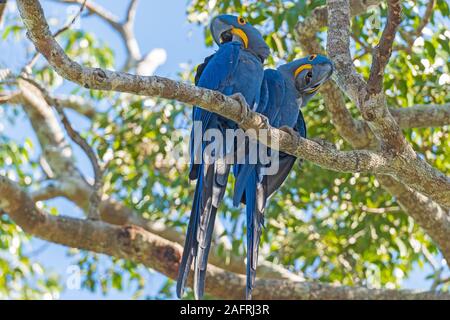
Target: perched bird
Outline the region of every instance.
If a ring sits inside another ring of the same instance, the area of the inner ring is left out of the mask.
[[[264,115],[272,126],[277,127],[289,133],[306,137],[306,126],[301,112],[299,108],[305,106],[310,99],[314,96],[321,85],[330,78],[333,71],[333,64],[327,57],[315,54],[304,58],[296,60],[278,67],[277,70],[269,69],[265,70],[263,83],[261,89],[261,97],[256,111]],[[256,273],[259,243],[264,219],[264,211],[267,200],[282,184],[287,177],[295,161],[296,157],[281,152],[279,153],[269,149],[271,161],[278,161],[278,171],[274,174],[265,174],[264,170],[269,165],[259,162],[236,165],[233,170],[236,177],[233,199],[233,204],[238,207],[241,202],[246,205],[247,231],[247,279],[246,298],[251,299]]]
[[[196,299],[203,297],[208,256],[210,248],[216,213],[224,194],[231,165],[226,162],[224,154],[227,154],[226,141],[218,146],[209,156],[204,155],[208,145],[205,141],[208,131],[214,129],[226,137],[225,130],[237,128],[236,123],[221,116],[194,106],[193,115],[193,129],[191,133],[191,162],[189,178],[196,181],[196,185],[182,259],[179,270],[177,285],[177,295],[181,298],[193,261],[194,263],[194,282],[193,291]],[[214,18],[211,23],[210,28],[214,40],[219,46],[218,52],[207,58],[204,63],[197,68],[196,82],[197,86],[219,91],[255,108],[259,102],[259,94],[264,74],[263,63],[270,53],[269,49],[260,33],[243,18],[230,15],[221,15]]]

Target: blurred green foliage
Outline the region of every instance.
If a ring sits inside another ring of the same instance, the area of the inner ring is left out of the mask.
[[[398,288],[409,275],[414,265],[433,265],[431,259],[441,257],[430,239],[399,207],[395,200],[382,189],[373,176],[335,173],[306,162],[300,170],[297,166],[279,192],[270,200],[262,242],[261,256],[307,278],[337,284]],[[176,131],[185,139],[189,133],[191,108],[177,102],[138,97],[122,94],[98,92],[77,88],[72,93],[84,96],[99,105],[107,103],[108,107],[97,115],[87,136],[102,157],[111,159],[106,176],[106,192],[149,219],[161,220],[185,233],[194,186],[187,180],[187,164],[174,161],[171,149],[184,141],[173,142],[172,133]],[[449,39],[448,22],[449,10],[447,0],[438,0],[430,22],[411,50],[401,47],[408,44],[407,34],[419,26],[427,1],[404,1],[402,32],[398,37],[398,46],[384,75],[389,106],[402,108],[417,104],[441,104],[449,101]],[[314,8],[324,4],[325,0],[289,1],[192,0],[187,7],[189,21],[205,25],[205,44],[212,47],[212,40],[207,27],[208,18],[219,13],[239,13],[261,29],[274,54],[267,63],[270,67],[309,53],[302,51],[295,41],[295,24],[309,15]],[[44,297],[49,292],[55,292],[64,285],[30,260],[22,248],[29,238],[3,214],[0,221],[0,297]],[[117,290],[134,290],[136,298],[143,297],[161,299],[173,296],[173,282],[168,279],[156,296],[145,296],[145,281],[149,276],[148,271],[134,263],[71,249],[72,258],[83,270],[83,289],[106,293],[113,288]],[[30,158],[34,146],[29,143],[18,145],[12,137],[0,136],[0,173],[14,176],[23,186],[32,186],[38,177],[37,152]],[[445,173],[450,174],[450,141],[448,127],[405,130],[405,134],[417,152],[431,164]],[[65,32],[63,43],[68,54],[84,65],[113,68],[115,64],[113,51],[93,34],[81,30]],[[358,71],[367,77],[372,57],[366,47],[375,46],[382,30],[369,22],[379,18],[381,28],[386,21],[386,7],[382,6],[352,20],[352,32],[361,43],[353,43],[353,54]],[[309,137],[318,137],[334,142],[341,150],[350,148],[333,127],[319,94],[304,109]],[[245,248],[243,241],[245,230],[241,212],[227,200],[221,208],[220,214],[235,255],[243,255]],[[61,86],[61,80],[47,65],[39,65],[33,70],[38,80],[55,89]],[[1,108],[2,118],[11,121],[23,121],[23,113],[18,109]],[[2,33],[4,38],[24,32],[19,22]],[[181,80],[193,81],[193,70],[184,70],[178,75]],[[360,116],[354,105],[347,100],[348,107],[356,118]],[[324,45],[326,38],[325,29],[316,36]],[[38,273],[39,282],[33,280]]]

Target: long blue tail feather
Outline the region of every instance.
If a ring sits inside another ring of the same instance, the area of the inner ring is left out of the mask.
[[[246,299],[251,301],[254,284],[256,277],[256,272],[260,239],[262,231],[264,208],[265,202],[264,193],[260,184],[258,183],[256,170],[253,170],[248,178],[245,190],[246,206],[247,230],[247,266],[246,271],[247,275],[246,286]]]
[[[199,244],[198,253],[195,261],[194,286],[194,294],[196,299],[201,298],[204,294],[207,265],[212,239],[214,225],[216,216],[217,208],[211,207],[209,214],[201,224],[201,225],[207,229],[201,231],[203,235],[202,239],[199,239]]]
[[[200,215],[200,208],[201,206],[200,201],[203,185],[203,179],[202,175],[203,169],[203,165],[201,165],[199,169],[199,176],[195,190],[193,204],[187,232],[185,242],[182,258],[179,269],[176,291],[178,298],[182,297],[186,283],[191,267],[193,259],[196,254],[197,249],[198,245],[197,240],[197,233]]]
[[[198,178],[194,196],[194,201],[187,233],[184,251],[179,271],[177,287],[177,294],[180,299],[183,293],[192,263],[194,262],[194,281],[193,290],[195,299],[200,299],[204,295],[205,281],[208,257],[211,245],[213,232],[217,210],[220,203],[224,195],[230,167],[220,160],[216,160],[214,164],[204,164],[200,165]]]

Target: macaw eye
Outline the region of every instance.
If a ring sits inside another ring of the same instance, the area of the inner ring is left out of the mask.
[[[238,23],[241,25],[245,25],[246,24],[246,20],[242,17],[239,17],[238,19]]]
[[[305,76],[305,81],[307,85],[309,85],[312,79],[312,75],[313,76],[311,71],[309,71]]]
[[[310,55],[308,59],[309,61],[313,61],[317,56],[316,54],[311,54],[313,55]]]

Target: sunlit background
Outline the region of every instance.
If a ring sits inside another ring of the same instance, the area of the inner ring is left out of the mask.
[[[171,78],[178,78],[180,72],[191,69],[214,51],[213,47],[206,47],[204,37],[204,27],[188,22],[185,2],[177,0],[166,0],[164,1],[140,1],[137,13],[135,32],[143,54],[154,49],[155,59],[159,61],[155,74]],[[61,278],[62,290],[59,295],[49,293],[43,298],[80,299],[128,299],[134,297],[136,290],[135,284],[123,290],[108,287],[103,293],[100,286],[93,291],[86,288],[74,288],[77,284],[73,277],[79,270],[77,266],[80,258],[77,252],[65,247],[34,238],[23,247],[32,264],[36,262],[43,266],[46,272],[57,274]],[[96,38],[113,49],[117,65],[121,66],[125,61],[125,50],[119,36],[106,24],[96,16],[84,16],[75,28],[81,26],[83,30],[95,34]],[[8,37],[0,43],[0,67],[5,66],[17,72],[28,61],[33,51],[29,41],[17,41],[12,37]],[[28,121],[23,116],[22,121],[18,121],[14,124],[0,118],[0,131],[11,138],[19,144],[23,144],[29,141],[34,147],[33,155],[39,154],[39,145]],[[145,286],[138,298],[157,297],[162,287],[167,285],[165,277],[151,270],[141,267],[137,270],[143,275]],[[431,271],[429,264],[419,267],[415,262],[413,270],[401,283],[401,288],[429,289],[432,279],[425,279]],[[42,1],[47,17],[52,17],[49,21],[55,29],[66,22],[68,10],[72,12],[77,10],[78,6],[72,7],[49,1]],[[83,218],[83,213],[65,199],[57,199],[47,202],[48,206],[58,208],[59,213]],[[127,6],[127,1],[115,1],[97,0],[97,2],[121,18]],[[86,157],[77,146],[73,145],[77,162],[85,175],[92,178],[91,166]],[[98,262],[95,277],[112,277],[107,271],[111,263],[109,257],[97,255]],[[89,130],[90,124],[85,118],[73,112],[68,112],[74,127],[81,132]],[[0,259],[12,260],[18,247],[12,242],[7,250],[0,249]],[[74,87],[70,84],[63,84],[56,92],[67,93]],[[15,2],[9,0],[8,9],[10,13],[16,11]],[[174,297],[173,292],[169,290],[169,294],[163,297]],[[3,22],[2,31],[9,20]],[[108,108],[107,104],[102,106],[103,109]],[[36,263],[36,272],[40,272]],[[3,109],[0,105],[0,116]],[[127,279],[121,280],[126,283]]]

